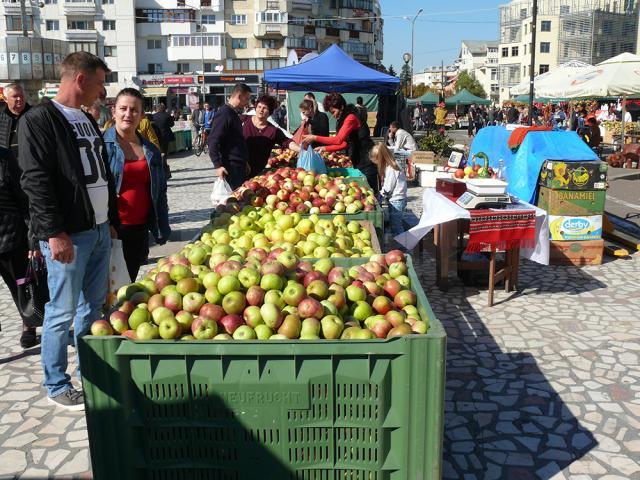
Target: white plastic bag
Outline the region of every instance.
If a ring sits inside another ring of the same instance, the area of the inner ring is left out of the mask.
[[[225,177],[220,176],[213,185],[213,189],[210,196],[213,208],[220,204],[224,204],[229,197],[233,191],[228,183],[224,178]]]
[[[124,285],[131,283],[131,280],[128,271],[123,252],[122,241],[118,239],[112,239],[112,243],[109,270],[109,282],[107,304],[110,307],[114,306],[117,302],[117,295],[118,289]]]

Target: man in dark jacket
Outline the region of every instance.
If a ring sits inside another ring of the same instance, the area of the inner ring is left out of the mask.
[[[14,157],[18,158],[18,142],[16,130],[20,116],[26,112],[30,107],[26,100],[24,89],[19,83],[12,83],[4,88],[4,95],[7,102],[0,107],[0,146],[11,149]]]
[[[175,135],[172,130],[175,123],[174,118],[166,111],[166,107],[164,103],[160,103],[157,107],[157,110],[152,119],[153,124],[157,127],[159,134],[160,147],[165,173],[165,177],[170,180],[171,174],[167,159],[169,144],[173,141],[175,141]]]
[[[227,103],[219,109],[213,120],[211,131],[208,137],[209,154],[215,170],[215,175],[219,177],[224,176],[232,189],[239,187],[244,181],[249,171],[248,156],[248,149],[243,136],[242,126],[238,111],[242,111],[249,101],[252,92],[249,86],[241,83],[236,84]]]
[[[51,403],[70,410],[83,410],[83,392],[75,389],[67,372],[68,332],[73,321],[76,342],[89,331],[91,322],[99,318],[108,292],[108,271],[114,225],[118,224],[116,194],[101,133],[94,119],[80,108],[94,103],[103,89],[108,67],[101,59],[87,52],[74,52],[62,61],[59,92],[54,99],[34,107],[21,117],[18,128],[19,162],[22,172],[22,186],[29,199],[32,235],[38,240],[47,265],[50,302],[46,304],[41,353],[45,385]]]

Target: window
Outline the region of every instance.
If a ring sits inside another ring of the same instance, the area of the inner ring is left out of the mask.
[[[114,30],[116,29],[115,24],[115,20],[103,20],[103,30]]]
[[[520,11],[520,19],[525,19],[527,16],[527,9],[525,8],[521,8]]]
[[[341,4],[339,8],[352,9],[359,9],[371,11],[373,10],[373,0],[340,0],[339,4]],[[331,7],[334,8],[336,7]]]
[[[499,94],[499,85],[495,84],[492,84],[491,87],[491,96],[498,96]]]
[[[287,12],[275,12],[267,11],[265,12],[256,12],[256,23],[287,23]]]
[[[185,73],[190,71],[190,67],[189,63],[183,63],[179,62],[178,64],[177,62],[177,72],[175,73]]]
[[[514,56],[518,56],[519,54],[519,47],[517,46],[513,46],[511,49],[511,55]]]
[[[617,55],[617,45],[616,43],[612,43],[610,46],[610,56],[614,56]]]
[[[634,45],[631,41],[630,43],[622,43],[620,46],[621,53],[622,52],[626,52],[633,53],[634,51]]]
[[[59,2],[56,0],[44,0],[44,2],[46,5],[49,4],[56,4]]]
[[[46,20],[46,30],[49,31],[55,31],[59,30],[59,20]]]
[[[169,39],[169,46],[175,47],[196,46],[225,46],[224,34],[209,34],[207,35],[171,35]]]
[[[498,69],[496,68],[492,68],[491,71],[490,75],[490,79],[493,81],[497,81],[498,79]]]
[[[247,39],[245,38],[236,38],[232,39],[232,48],[235,49],[246,49],[247,47]]]
[[[543,74],[549,71],[549,65],[547,64],[540,64],[539,67],[539,74]]]
[[[551,30],[551,21],[546,20],[542,20],[544,21],[541,21],[541,31],[544,32],[550,32]]]
[[[509,55],[509,48],[507,47],[503,47],[502,50],[502,57],[508,57]]]
[[[262,59],[258,58],[256,59],[227,59],[226,64],[226,69],[233,71],[260,71],[283,67],[285,66],[286,60],[284,59]]]
[[[88,42],[68,42],[69,53],[75,53],[73,52],[83,51],[91,53],[97,56],[97,47],[96,43]]]
[[[636,32],[635,31],[635,23],[628,23],[628,22],[623,24],[622,35],[625,36],[631,35]]]
[[[151,63],[149,64],[148,65],[148,73],[152,74],[163,73],[163,68],[161,63]]]
[[[136,9],[136,23],[182,23],[195,22],[195,10],[189,9]]]
[[[605,34],[611,34],[613,30],[612,25],[613,25],[612,21],[604,21],[602,25],[602,32]]]
[[[498,48],[496,47],[489,47],[488,50],[489,53],[496,53],[498,52]]]
[[[210,15],[202,15],[201,18],[201,23],[204,24],[215,24],[216,22],[216,15],[212,15],[208,14]]]
[[[317,49],[317,40],[312,37],[303,37],[299,38],[287,37],[286,40],[286,46],[289,48]]]
[[[540,53],[550,53],[550,42],[541,42],[540,45]]]
[[[95,25],[93,20],[68,20],[67,25],[67,30],[95,30]]]
[[[108,4],[114,4],[114,0],[102,0],[102,2],[101,2],[103,5]]]
[[[21,15],[6,15],[6,31],[22,31],[23,28]],[[33,30],[33,23],[31,15],[26,15],[26,30]]]
[[[527,50],[528,44],[525,44],[524,46],[524,50],[523,54],[526,55],[527,55]]]
[[[161,49],[162,47],[162,40],[160,39],[148,39],[147,42],[147,49]]]
[[[231,17],[231,22],[230,20],[231,25],[246,25],[247,23],[247,18],[246,14],[232,14]]]
[[[568,14],[570,11],[570,9],[568,5],[561,5],[560,8],[560,14]]]
[[[213,72],[215,71],[215,67],[219,65],[218,63],[205,63],[204,66],[204,71],[207,72]]]
[[[273,49],[278,49],[282,47],[282,42],[278,40],[273,39],[269,39],[267,40],[262,40],[262,48]]]
[[[105,77],[105,83],[117,83],[118,81],[118,72],[112,72],[114,71],[107,73]]]
[[[104,57],[113,57],[117,56],[117,47],[115,46],[104,46]]]

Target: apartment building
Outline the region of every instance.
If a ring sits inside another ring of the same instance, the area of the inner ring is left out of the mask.
[[[577,60],[591,64],[598,63],[625,51],[636,52],[638,45],[638,0],[538,0],[536,44],[532,47],[532,2],[528,0],[514,0],[500,7],[499,79],[499,97],[501,102],[510,98],[509,89],[530,75],[531,61],[531,48],[534,48],[536,57],[534,75],[540,74],[571,60]]]
[[[456,78],[459,71],[459,67],[456,63],[452,65],[436,66],[427,67],[420,72],[413,75],[413,84],[416,86],[422,84],[433,89],[440,91],[443,87],[443,79],[445,88],[450,84],[452,80]]]
[[[475,78],[483,87],[488,97],[497,101],[499,96],[498,67],[498,41],[474,40],[462,40],[459,57],[457,63],[460,71],[466,71]]]

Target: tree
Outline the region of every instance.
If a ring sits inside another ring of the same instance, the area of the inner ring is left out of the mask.
[[[414,98],[417,98],[423,95],[432,91],[434,90],[423,83],[419,83],[421,84],[416,85],[413,90]]]
[[[459,92],[464,89],[467,89],[470,93],[479,97],[486,98],[487,95],[479,81],[473,76],[466,71],[461,71],[458,75],[456,82],[456,92]]]
[[[397,74],[393,66],[394,65],[390,65],[388,70],[388,74],[392,76],[397,77]]]

